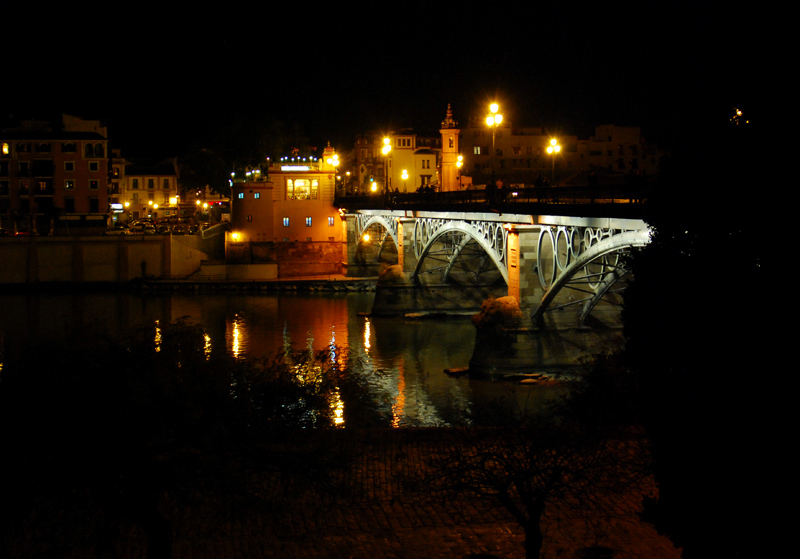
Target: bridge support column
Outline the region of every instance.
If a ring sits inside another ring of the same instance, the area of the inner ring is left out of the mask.
[[[407,278],[411,276],[417,264],[417,257],[414,250],[414,230],[416,221],[415,218],[401,218],[398,223],[398,242],[400,245],[398,248],[398,262]]]
[[[540,285],[536,268],[537,262],[537,249],[540,226],[514,226],[509,229],[507,240],[508,260],[508,295],[516,298],[524,315],[528,316],[531,310],[536,308],[541,300],[544,292]]]
[[[359,261],[360,254],[358,249],[360,239],[358,234],[356,217],[353,215],[346,215],[344,224],[345,230],[345,243],[343,268],[346,276],[353,277],[360,275],[359,269],[364,263]]]

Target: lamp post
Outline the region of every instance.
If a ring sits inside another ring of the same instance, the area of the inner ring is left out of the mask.
[[[551,183],[554,187],[554,171],[555,159],[556,155],[560,152],[561,148],[556,139],[550,139],[550,146],[547,147],[547,153],[552,155],[553,160],[552,161],[552,166]]]
[[[390,138],[384,136],[383,141],[383,146],[381,150],[384,157],[384,194],[388,193],[389,189],[388,176],[388,155],[391,151],[391,147]]]
[[[486,123],[492,130],[492,183],[495,183],[495,157],[496,153],[495,144],[496,129],[503,119],[503,115],[498,113],[499,107],[497,103],[492,103],[490,106],[490,113],[486,118]]]
[[[403,192],[405,193],[407,192],[406,181],[408,178],[408,173],[406,169],[404,169],[403,168],[401,177],[403,180],[403,185],[404,187]]]
[[[462,155],[458,155],[456,164],[457,172],[457,177],[458,189],[460,192],[461,188],[461,172],[460,170],[463,165],[463,157]]]
[[[337,168],[340,162],[339,161],[338,156],[339,155],[335,154],[331,157],[327,158],[326,162],[333,167],[334,187],[334,197],[336,194],[336,182],[337,178],[336,174]]]

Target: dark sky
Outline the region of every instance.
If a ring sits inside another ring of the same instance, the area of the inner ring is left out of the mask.
[[[74,7],[9,15],[0,24],[9,57],[0,98],[5,112],[16,115],[60,111],[107,119],[111,137],[129,154],[150,152],[174,155],[221,140],[228,131],[267,128],[276,120],[299,123],[307,136],[320,146],[329,141],[340,149],[351,147],[357,132],[410,126],[437,129],[450,102],[456,119],[465,123],[471,113],[484,113],[489,100],[498,99],[511,122],[585,136],[598,124],[641,125],[645,136],[666,145],[687,132],[696,118],[726,118],[734,106],[757,111],[752,95],[758,59],[752,16],[716,9],[703,2],[672,2],[650,8],[641,1],[610,3],[555,3],[550,7],[531,2],[488,5],[482,10],[468,10],[463,3],[401,3],[396,6],[318,8],[302,4],[270,9],[217,4],[212,12],[165,7],[153,12],[136,3],[113,16],[108,10],[79,12]]]

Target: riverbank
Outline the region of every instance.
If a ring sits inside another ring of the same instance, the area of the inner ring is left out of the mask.
[[[264,280],[228,280],[220,278],[160,278],[152,276],[135,278],[127,283],[106,282],[98,283],[68,282],[58,282],[10,284],[2,284],[5,293],[65,293],[88,292],[155,292],[159,293],[180,292],[279,292],[306,291],[310,292],[321,291],[337,292],[354,291],[374,291],[378,277],[349,277],[342,275],[324,275],[322,276],[305,276],[287,277]]]

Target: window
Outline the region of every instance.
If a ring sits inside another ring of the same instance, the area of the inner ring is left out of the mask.
[[[62,152],[65,153],[75,153],[77,150],[76,144],[72,142],[66,142],[62,144]]]
[[[41,143],[37,145],[37,149],[36,151],[40,153],[50,153],[51,149],[51,145],[48,143]]]
[[[84,152],[84,156],[90,158],[94,156],[94,148],[92,144],[88,143],[85,145]]]
[[[147,179],[148,183],[148,189],[154,189],[154,185],[155,183],[154,179],[150,178],[151,179]]]
[[[20,193],[28,194],[29,183],[27,180],[20,180],[19,185],[19,187]]]
[[[64,168],[66,172],[72,172],[75,170],[75,166],[73,161],[68,161],[64,162]]]
[[[287,179],[286,188],[286,195],[287,199],[302,200],[316,200],[318,197],[318,188],[319,184],[317,179],[294,179],[296,180]]]
[[[163,189],[167,190],[170,189],[170,181],[168,178],[164,178],[162,183]]]
[[[99,188],[99,181],[97,180],[90,180],[89,183],[89,188],[93,190],[95,190]]]
[[[27,143],[17,143],[16,146],[16,151],[18,152],[22,152],[26,153],[30,151],[30,145]]]
[[[289,217],[283,217],[283,226],[285,227],[289,227]],[[285,239],[283,240],[287,240],[289,239]]]
[[[97,172],[99,169],[99,162],[95,161],[90,161],[89,164],[89,171],[93,172]]]
[[[333,216],[329,216],[328,219],[328,225],[332,227],[335,223],[335,220]]]
[[[3,142],[0,146],[0,155],[5,156],[9,156],[10,154],[10,146],[7,142]]]
[[[237,194],[237,198],[240,199],[244,199],[244,192],[240,192]]]
[[[100,158],[104,157],[104,148],[103,144],[98,143],[95,147],[95,157],[100,157]]]
[[[65,184],[64,182],[65,188],[66,190],[70,190],[74,189],[74,180],[65,180]]]
[[[65,198],[64,201],[64,208],[65,212],[70,213],[74,213],[75,211],[75,200],[72,198]]]
[[[261,193],[257,192],[253,194],[255,199],[260,199],[260,194]]]
[[[0,176],[9,176],[9,162],[5,161],[0,161]]]
[[[473,151],[474,151],[474,155],[481,155],[481,147],[479,146],[474,146]]]
[[[253,220],[253,216],[251,215],[247,215],[246,217],[246,221],[248,222],[252,222]]]
[[[312,217],[306,217],[305,219],[305,223],[307,227],[311,227],[312,225]]]
[[[4,181],[0,181],[0,195],[8,195],[9,193],[9,184],[10,184],[8,180],[2,180]]]

